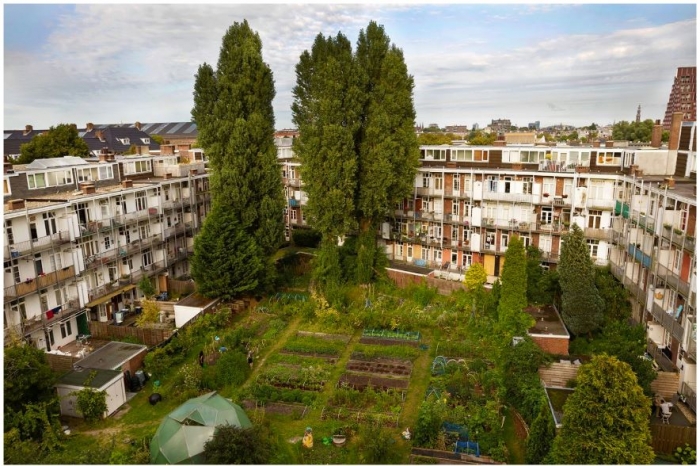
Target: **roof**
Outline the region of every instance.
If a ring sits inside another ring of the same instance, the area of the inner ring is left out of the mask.
[[[528,330],[529,335],[552,335],[569,337],[569,333],[566,329],[555,308],[549,304],[545,306],[537,307],[530,307],[524,310],[535,319],[535,325]]]
[[[76,365],[85,368],[108,370],[116,370],[120,371],[123,364],[140,353],[147,350],[147,346],[143,345],[113,341],[100,348],[79,361]]]
[[[56,385],[57,386],[64,385],[68,386],[83,387],[86,380],[94,373],[96,374],[89,386],[92,388],[99,389],[104,387],[114,380],[123,376],[122,372],[118,370],[92,369],[79,370],[81,371],[76,370],[69,373],[60,378]]]
[[[154,134],[165,137],[189,137],[196,138],[198,134],[196,123],[190,122],[168,122],[164,123],[141,123],[141,130],[149,134]]]
[[[219,300],[219,298],[209,298],[201,295],[197,293],[194,293],[189,296],[177,302],[176,305],[181,306],[202,308],[206,307],[215,302]]]
[[[111,151],[115,153],[122,153],[128,151],[132,145],[136,145],[141,146],[148,145],[149,150],[159,150],[159,144],[151,140],[149,134],[134,127],[109,127],[102,129],[96,127],[90,131],[84,130],[79,130],[79,133],[86,143],[91,151],[98,151],[106,147]]]

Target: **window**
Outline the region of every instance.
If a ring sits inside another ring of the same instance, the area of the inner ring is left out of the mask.
[[[488,162],[489,158],[489,151],[487,150],[474,150],[474,161],[484,162]]]
[[[622,158],[622,152],[598,152],[596,162],[597,160],[597,165],[620,166]]]
[[[151,160],[138,160],[132,162],[126,163],[124,166],[125,174],[135,174],[147,172],[151,171]]]
[[[153,262],[153,261],[150,249],[142,255],[142,263],[144,267],[146,266],[150,266]]]
[[[453,191],[455,192],[459,192],[460,188],[460,176],[458,175],[454,175],[453,178]]]
[[[487,179],[487,190],[490,192],[497,192],[498,182],[498,177],[493,175],[489,175]]]
[[[72,331],[70,321],[66,321],[68,322],[63,323],[60,325],[61,335],[64,339],[72,334]]]
[[[470,149],[453,149],[451,152],[451,161],[473,161],[473,151]]]
[[[146,191],[141,191],[136,193],[135,199],[136,203],[136,211],[141,211],[146,209],[147,207]]]
[[[20,317],[23,321],[27,319],[26,311],[25,302],[24,298],[19,298],[19,299],[11,302],[10,305],[11,311],[19,313]]]
[[[59,230],[57,230],[55,214],[53,212],[43,213],[42,216],[47,236],[55,234]]]
[[[429,188],[430,186],[430,177],[427,175],[429,174],[424,174],[422,180],[422,187],[425,188]]]
[[[520,235],[520,240],[522,241],[523,245],[524,248],[526,249],[531,245],[532,241],[531,242],[531,237],[527,235]]]
[[[149,145],[150,143],[150,138],[141,138],[141,141],[144,143],[142,144]]]
[[[47,335],[48,339],[47,346],[49,349],[55,344],[55,337],[53,331],[53,329],[52,328],[48,330]]]
[[[69,185],[73,183],[71,170],[61,170],[59,171],[55,171],[40,173],[28,173],[27,175],[28,185],[29,189],[39,189],[48,187]]]
[[[58,253],[54,254],[50,254],[49,257],[51,265],[52,270],[55,271],[59,270],[63,268],[62,263],[61,255]]]
[[[674,258],[673,263],[674,271],[679,271],[681,267],[682,259],[682,251],[679,249],[675,249],[674,252]]]
[[[589,248],[590,254],[591,257],[596,258],[598,255],[598,250],[599,242],[598,240],[588,239],[587,244]]]
[[[548,207],[544,206],[546,207],[542,207],[540,218],[542,224],[551,224],[552,222],[552,207]]]
[[[413,258],[413,246],[409,244],[407,247],[407,259],[410,260]]]
[[[433,259],[436,263],[441,264],[442,262],[442,250],[440,249],[434,249],[433,252]]]
[[[104,165],[106,166],[102,166],[98,167],[99,179],[101,180],[112,179],[114,178],[113,173],[113,166],[111,165]]]
[[[435,190],[442,190],[443,188],[443,179],[442,174],[433,173],[434,182],[434,186]]]
[[[465,269],[470,267],[472,263],[472,258],[471,254],[466,253],[462,255],[462,267],[465,268]]]
[[[470,239],[472,234],[472,231],[469,229],[465,228],[463,231],[463,240],[465,244],[469,244]]]
[[[293,209],[290,212],[290,219],[293,220],[297,220],[297,210]]]
[[[44,274],[43,265],[40,252],[34,255],[34,257],[35,271],[37,276],[42,275]]]
[[[543,181],[543,194],[547,194],[552,195],[555,193],[555,182],[553,178],[544,178]]]
[[[111,247],[111,245],[112,241],[110,236],[105,236],[104,239],[104,248],[105,250],[109,250]]]
[[[446,160],[446,153],[447,153],[446,149],[425,149],[424,152],[424,159],[427,160]]]
[[[588,228],[594,228],[598,229],[601,228],[602,211],[598,210],[589,210],[588,217]]]
[[[11,193],[11,186],[9,182],[9,180],[5,179],[3,180],[4,194],[5,195],[10,195]]]
[[[5,273],[7,275],[12,275],[12,280],[16,283],[21,283],[21,278],[18,265],[18,259],[14,259],[10,261],[5,261],[4,265]],[[6,276],[5,281],[8,282],[12,282]]]
[[[396,253],[399,258],[402,258],[403,256],[403,245],[402,243],[398,243],[397,245],[396,243]]]
[[[485,236],[485,248],[488,249],[495,249],[495,233],[491,232],[487,232]]]
[[[509,235],[507,234],[501,234],[501,250],[503,250],[507,249],[509,240]]]

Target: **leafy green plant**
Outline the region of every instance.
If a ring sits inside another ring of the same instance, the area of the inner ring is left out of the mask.
[[[341,350],[346,346],[346,342],[338,340],[326,340],[313,337],[297,336],[287,341],[283,348],[286,351],[302,353],[312,353],[328,355],[336,355],[340,354]]]
[[[217,384],[221,387],[230,385],[235,386],[239,386],[243,384],[249,375],[251,370],[247,362],[246,355],[239,351],[228,350],[218,359],[215,366],[216,376],[215,376]]]
[[[107,409],[106,392],[97,390],[90,387],[90,385],[98,372],[93,370],[87,378],[84,383],[85,388],[77,392],[76,397],[76,403],[78,411],[82,414],[84,419],[88,422],[93,422],[103,418]]]
[[[697,464],[696,454],[696,450],[686,443],[684,447],[677,447],[673,454],[676,459],[683,465],[692,464]]]

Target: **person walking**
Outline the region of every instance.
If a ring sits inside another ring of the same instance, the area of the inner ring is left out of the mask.
[[[252,351],[249,351],[248,353],[247,360],[249,365],[252,370],[253,367],[253,358]]]

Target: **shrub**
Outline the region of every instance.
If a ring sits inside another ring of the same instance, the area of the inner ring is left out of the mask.
[[[91,422],[102,419],[107,409],[106,392],[96,390],[90,387],[90,384],[97,374],[97,371],[93,370],[84,383],[85,388],[77,392],[76,399],[77,408],[87,422]]]
[[[246,355],[238,351],[228,350],[219,358],[215,366],[216,372],[216,381],[219,386],[233,385],[237,387],[243,384],[250,373],[250,368],[247,362]]]
[[[321,239],[321,235],[318,231],[311,229],[294,229],[292,232],[292,240],[295,246],[302,247],[317,248],[319,244]]]
[[[691,464],[697,464],[696,457],[696,450],[686,443],[684,447],[677,447],[674,452],[674,456],[680,463],[684,465]]]

